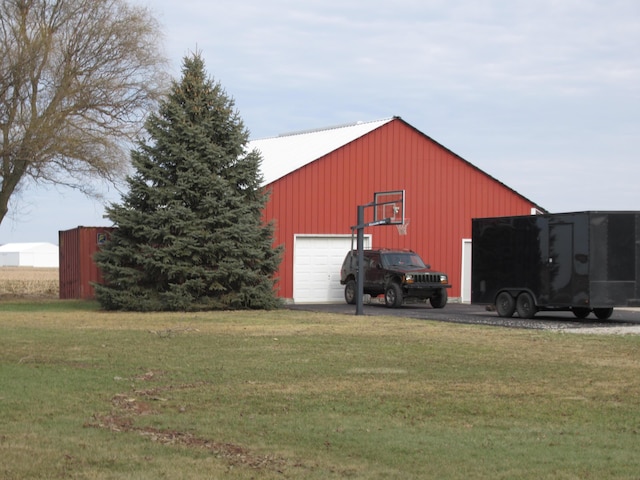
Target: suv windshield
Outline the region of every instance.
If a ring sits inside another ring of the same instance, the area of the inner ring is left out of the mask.
[[[427,268],[422,260],[417,254],[413,253],[403,253],[393,252],[395,253],[381,254],[382,262],[385,267],[396,267],[401,266],[404,268],[409,268],[422,269]]]

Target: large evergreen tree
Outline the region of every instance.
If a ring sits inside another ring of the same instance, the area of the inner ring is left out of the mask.
[[[117,228],[95,259],[103,274],[104,283],[96,286],[96,295],[103,308],[113,310],[202,310],[230,308],[270,309],[278,306],[273,277],[280,263],[281,249],[273,247],[273,225],[263,223],[262,213],[267,197],[261,186],[260,155],[255,151],[247,152],[248,133],[233,104],[221,86],[208,78],[200,54],[184,58],[181,81],[173,83],[171,91],[156,114],[150,116],[145,126],[149,139],[140,141],[131,156],[135,172],[128,178],[129,190],[122,198],[122,204],[112,204],[106,211]]]

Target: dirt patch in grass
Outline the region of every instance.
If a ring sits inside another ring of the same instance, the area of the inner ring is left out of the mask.
[[[197,436],[187,432],[182,432],[175,430],[136,426],[131,413],[139,415],[148,413],[148,406],[143,407],[140,405],[132,407],[135,402],[131,399],[125,399],[124,403],[119,397],[116,402],[122,408],[123,403],[126,415],[115,413],[104,415],[94,415],[93,422],[86,423],[85,427],[103,428],[115,432],[134,432],[147,438],[152,441],[165,445],[200,449],[208,451],[217,457],[225,459],[231,466],[243,466],[255,469],[269,469],[278,471],[288,463],[285,459],[269,455],[258,455],[253,453],[248,449],[238,444],[219,442]]]
[[[225,460],[229,466],[238,467],[245,467],[257,470],[269,470],[275,472],[282,473],[284,466],[302,466],[293,465],[285,459],[274,455],[260,455],[241,445],[234,443],[222,442],[197,436],[191,433],[172,429],[161,429],[149,426],[136,426],[136,421],[139,417],[157,414],[153,404],[168,401],[159,395],[163,392],[199,388],[208,382],[196,382],[196,383],[173,385],[163,385],[145,389],[136,389],[129,393],[119,393],[114,395],[111,400],[111,411],[106,414],[94,414],[91,421],[85,423],[84,428],[98,428],[120,433],[136,433],[152,441],[163,445],[184,447],[207,451],[219,458]],[[155,380],[162,376],[163,372],[147,372],[133,378],[138,381]]]

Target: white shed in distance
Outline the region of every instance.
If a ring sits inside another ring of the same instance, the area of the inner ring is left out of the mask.
[[[0,246],[0,266],[11,267],[34,267],[55,268],[59,268],[59,247],[55,244],[41,242],[43,243],[11,243]]]

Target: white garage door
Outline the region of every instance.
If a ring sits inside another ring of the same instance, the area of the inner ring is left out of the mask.
[[[340,270],[345,256],[351,247],[351,235],[336,235],[330,236],[308,235],[295,235],[294,243],[293,294],[295,303],[331,303],[344,302],[343,287],[340,283]],[[364,240],[365,248],[370,248],[371,242],[371,235],[365,235]]]

